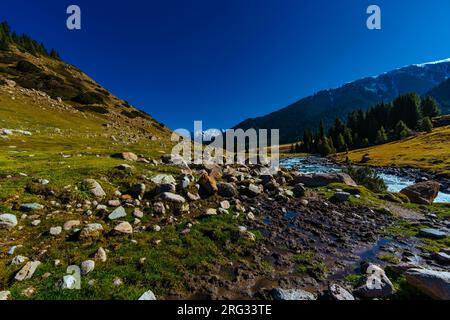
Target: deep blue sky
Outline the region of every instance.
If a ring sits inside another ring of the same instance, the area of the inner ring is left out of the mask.
[[[0,19],[7,19],[15,30],[29,34],[49,47],[55,47],[65,60],[79,67],[101,84],[119,97],[144,110],[173,129],[181,127],[193,130],[193,120],[203,120],[206,128],[227,128],[245,119],[274,111],[319,90],[337,86],[364,76],[374,75],[408,64],[426,62],[450,57],[450,1],[446,0],[317,0],[313,1],[287,0],[133,0],[124,1],[89,0],[16,0],[0,2]],[[68,31],[65,26],[66,9],[69,4],[78,4],[82,10],[82,31]],[[369,31],[366,27],[366,7],[371,4],[378,4],[382,10],[382,31]]]

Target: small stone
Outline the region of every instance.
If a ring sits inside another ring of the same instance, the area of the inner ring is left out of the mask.
[[[157,175],[152,178],[151,179],[152,182],[158,185],[165,184],[175,184],[176,182],[176,181],[172,175],[160,174],[158,175]]]
[[[223,201],[221,201],[220,204],[221,208],[222,208],[227,210],[231,208],[231,206],[229,202],[230,201],[225,200]]]
[[[116,169],[125,171],[133,169],[131,168],[133,167],[127,164],[121,164],[115,167],[115,169]]]
[[[68,231],[75,227],[79,226],[82,223],[78,220],[69,220],[64,223],[63,228],[66,231]]]
[[[313,294],[301,289],[286,289],[276,288],[271,291],[271,294],[274,300],[316,300],[316,298]]]
[[[97,223],[92,223],[94,224],[89,224],[84,227],[80,233],[80,238],[90,238],[97,237],[101,235],[103,231],[103,227],[102,225]]]
[[[447,233],[443,231],[435,229],[429,228],[425,228],[420,230],[419,235],[423,237],[435,239],[443,239],[447,237]]]
[[[87,261],[83,261],[81,265],[81,272],[84,276],[85,275],[93,271],[95,267],[95,262],[92,260],[85,260]]]
[[[348,201],[351,195],[350,193],[346,192],[339,191],[334,194],[334,199],[335,199],[340,202],[344,202]]]
[[[355,300],[355,299],[352,294],[342,287],[336,284],[330,284],[328,290],[331,297],[335,300],[342,301],[351,300]]]
[[[207,210],[206,208],[205,214],[206,216],[210,216],[217,215],[217,210],[212,208],[208,208]]]
[[[0,217],[0,229],[4,228],[5,229],[10,229],[15,227],[18,223],[17,218],[15,215],[11,214],[1,214]]]
[[[95,197],[99,199],[105,198],[106,194],[102,187],[96,180],[92,179],[87,179],[83,181],[83,184],[88,191]]]
[[[187,196],[190,201],[197,201],[201,199],[199,195],[198,194],[194,194],[189,192],[188,191]]]
[[[34,220],[30,223],[34,226],[36,226],[40,225],[41,221],[42,220],[36,219],[38,220]]]
[[[24,262],[28,260],[28,258],[24,256],[19,255],[15,257],[14,257],[12,261],[11,260],[11,265],[17,265],[15,266],[23,264]]]
[[[131,234],[133,233],[133,229],[130,223],[126,222],[122,222],[118,224],[114,229],[115,232],[121,234]]]
[[[9,300],[11,299],[11,295],[10,291],[0,291],[0,301],[4,301]],[[154,300],[156,300],[155,298]]]
[[[157,232],[161,231],[161,227],[159,225],[155,225],[154,227],[153,225],[153,229],[156,233]]]
[[[137,300],[142,301],[152,301],[157,300],[155,295],[154,294],[150,289],[149,291],[148,291],[141,295],[141,297]]]
[[[113,285],[115,286],[119,286],[123,285],[123,283],[122,279],[118,278],[115,278],[113,281]]]
[[[184,203],[186,202],[185,198],[179,195],[172,193],[169,192],[165,192],[161,194],[161,198],[164,200],[175,203]]]
[[[156,202],[153,206],[154,213],[158,215],[164,215],[165,213],[165,207],[163,203],[161,202]]]
[[[108,206],[113,207],[119,207],[121,204],[120,200],[109,200],[108,202]]]
[[[128,215],[123,207],[119,207],[115,209],[108,217],[110,220],[114,220],[126,217]]]
[[[29,279],[31,279],[35,272],[38,267],[41,263],[40,261],[29,261],[31,262],[27,262],[23,268],[15,275],[15,280],[17,281],[21,281]]]
[[[60,235],[62,231],[62,227],[58,226],[56,227],[54,227],[50,228],[50,232],[49,230],[50,235],[55,236],[56,236]]]
[[[135,208],[133,212],[133,216],[137,217],[135,218],[141,218],[139,219],[143,218],[144,214],[143,211],[138,208]]]
[[[36,203],[26,203],[21,205],[20,210],[25,211],[31,211],[40,210],[44,209],[44,206],[40,204]]]
[[[94,259],[102,262],[106,262],[107,258],[107,254],[105,250],[101,247],[97,250],[97,251],[94,256]]]

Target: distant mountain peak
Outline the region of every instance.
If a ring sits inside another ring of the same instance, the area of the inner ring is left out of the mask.
[[[284,108],[261,117],[247,119],[233,128],[241,128],[245,130],[250,128],[263,129],[280,129],[280,142],[285,143],[296,141],[301,138],[306,128],[315,129],[322,119],[328,125],[332,124],[337,117],[345,119],[349,112],[359,109],[366,109],[380,102],[389,102],[399,95],[409,92],[415,92],[421,95],[425,95],[450,78],[450,58],[441,60],[419,64],[414,64],[402,67],[374,76],[353,81],[336,88],[323,90],[302,99]],[[447,100],[442,101],[437,98],[442,107],[444,113],[450,111],[450,107]],[[439,92],[441,97],[447,96],[443,92],[444,85]]]

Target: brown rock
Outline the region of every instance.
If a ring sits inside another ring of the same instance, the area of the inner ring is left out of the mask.
[[[433,181],[424,181],[426,182],[421,182],[408,187],[400,191],[400,192],[408,197],[412,203],[420,204],[429,205],[433,203],[439,192],[440,188],[440,183]]]

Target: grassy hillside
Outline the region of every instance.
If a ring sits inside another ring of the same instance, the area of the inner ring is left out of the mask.
[[[434,129],[432,133],[421,133],[415,136],[399,141],[372,147],[339,154],[338,159],[342,161],[348,156],[351,161],[357,162],[361,161],[362,157],[367,154],[370,159],[367,163],[371,165],[380,166],[405,166],[424,169],[436,172],[450,177],[450,126],[443,127]]]

